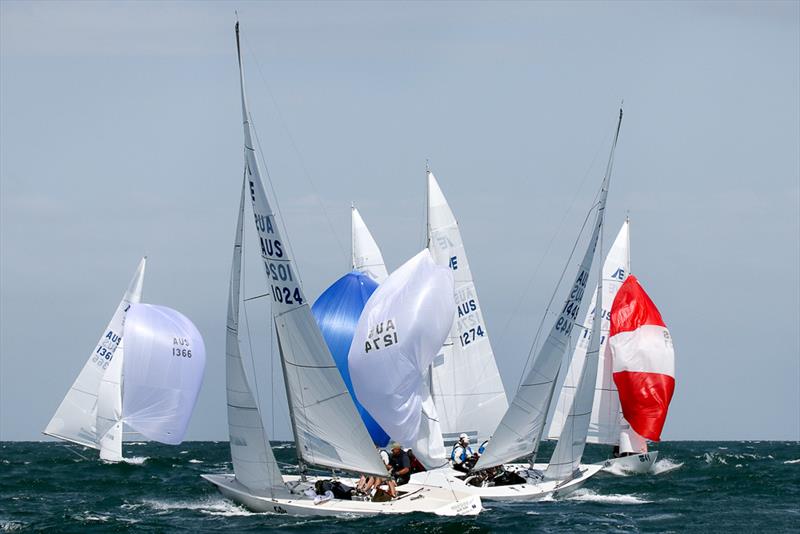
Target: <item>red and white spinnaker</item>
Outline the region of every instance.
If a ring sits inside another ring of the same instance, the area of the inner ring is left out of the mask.
[[[618,390],[622,409],[625,418],[637,433],[652,441],[659,441],[669,405],[674,391],[675,375],[673,340],[657,308],[634,276],[630,274],[619,290],[611,307],[609,342],[613,361],[613,378]]]

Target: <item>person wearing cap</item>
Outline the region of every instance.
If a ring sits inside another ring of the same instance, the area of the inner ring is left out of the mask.
[[[464,472],[469,472],[477,458],[470,446],[470,441],[468,436],[465,432],[459,435],[459,440],[454,445],[451,454],[451,460],[454,469]]]
[[[389,458],[392,474],[398,486],[409,482],[411,474],[411,462],[409,456],[398,442],[393,442],[390,447],[391,449],[391,454]]]

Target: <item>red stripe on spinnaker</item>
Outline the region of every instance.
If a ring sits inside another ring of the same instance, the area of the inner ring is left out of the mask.
[[[612,304],[610,316],[610,329],[609,336],[613,336],[618,333],[632,331],[644,325],[654,325],[666,327],[660,313],[655,305],[641,286],[635,276],[629,275],[618,291]]]
[[[660,441],[660,437],[664,424],[669,404],[673,395],[675,382],[674,378],[664,374],[626,371],[613,373],[613,378],[618,390],[624,417],[638,434],[652,441]]]

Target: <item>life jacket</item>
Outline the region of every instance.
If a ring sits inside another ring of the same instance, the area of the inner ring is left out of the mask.
[[[480,455],[482,456],[489,441],[488,439],[481,443],[481,445],[479,446],[478,453]]]
[[[459,447],[463,448],[461,454],[459,455],[460,463],[464,462],[470,457],[474,454],[470,446],[463,447],[460,442],[456,442],[453,447],[451,453],[451,461],[456,462],[456,449]]]

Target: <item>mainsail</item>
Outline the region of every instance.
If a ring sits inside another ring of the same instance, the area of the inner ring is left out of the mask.
[[[455,282],[454,296],[457,307],[457,315],[449,335],[433,364],[432,371],[432,394],[441,423],[444,439],[449,443],[457,440],[460,433],[467,433],[473,441],[480,442],[490,437],[508,407],[508,402],[489,339],[473,279],[456,219],[433,174],[427,171],[428,201],[428,248],[435,262],[452,270]]]
[[[607,342],[609,328],[610,306],[619,288],[629,272],[629,224],[627,219],[623,224],[612,245],[604,262],[601,288],[602,296],[599,357],[593,408],[586,442],[613,445],[618,445],[621,428],[621,413],[618,393],[613,381],[611,360]],[[592,336],[597,297],[596,292],[593,296],[567,370],[548,433],[549,439],[558,439],[570,409],[584,364],[589,341]]]
[[[247,106],[237,22],[237,49],[239,62],[246,170],[246,175],[263,262],[273,300],[272,315],[275,323],[289,406],[299,459],[316,465],[384,476],[386,469],[373,445],[313,317],[299,281],[288,243],[281,234],[276,218],[267,198],[254,148],[251,122]]]
[[[533,362],[530,370],[521,384],[509,408],[503,417],[491,441],[477,463],[474,469],[484,469],[500,465],[529,454],[535,457],[544,428],[554,390],[556,379],[576,321],[587,284],[593,259],[602,228],[614,154],[622,119],[622,109],[620,114],[605,175],[601,186],[592,234],[572,287],[557,319]]]
[[[241,356],[238,336],[240,301],[243,227],[245,188],[243,182],[233,251],[228,303],[226,338],[226,386],[229,439],[234,472],[236,479],[256,495],[273,497],[276,491],[285,490],[281,473],[265,431],[258,406],[248,382]]]
[[[386,432],[395,440],[406,446],[412,447],[427,467],[442,466],[446,455],[434,405],[431,401],[427,378],[431,363],[451,328],[454,316],[453,279],[450,269],[435,264],[426,248],[396,270],[375,291],[367,303],[358,322],[348,356],[350,374],[357,397]]]
[[[352,268],[367,275],[380,285],[389,275],[379,248],[376,242],[357,209],[354,205],[351,209],[352,241]]]
[[[100,449],[96,427],[97,421],[98,392],[102,379],[112,360],[122,338],[126,314],[132,303],[138,303],[141,299],[143,279],[146,262],[146,256],[141,261],[117,309],[89,358],[44,431],[45,434],[91,448]]]

